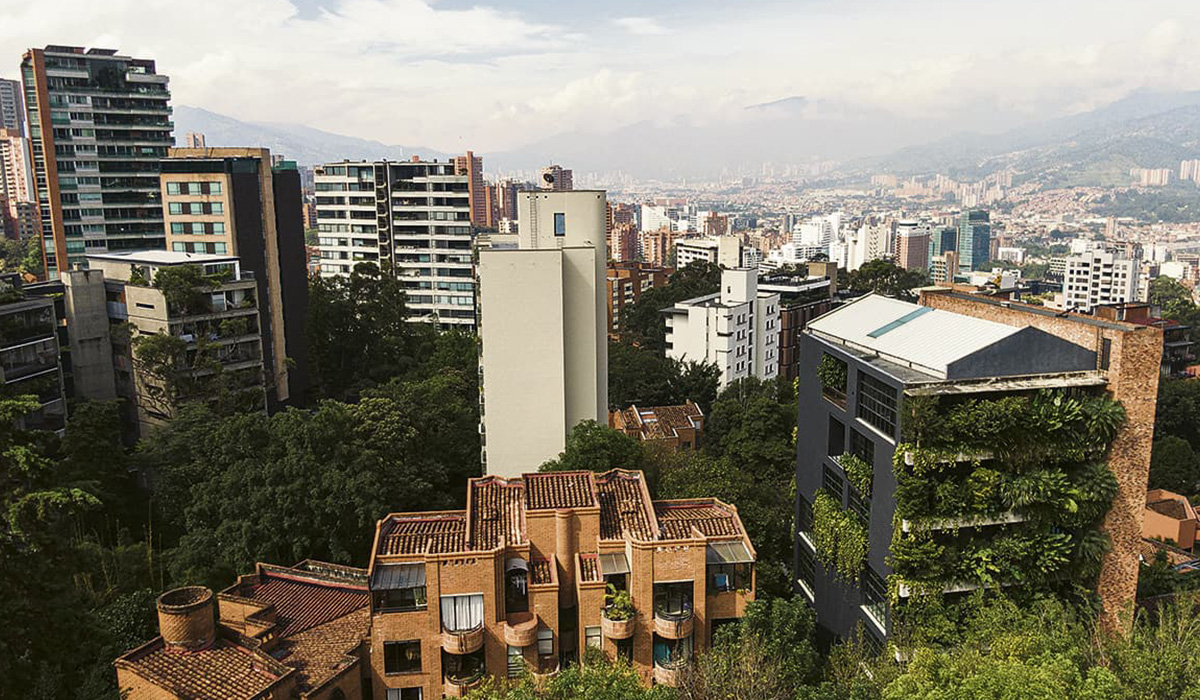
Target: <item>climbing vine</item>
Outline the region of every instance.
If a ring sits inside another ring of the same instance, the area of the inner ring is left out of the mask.
[[[826,490],[821,490],[815,496],[813,506],[813,534],[817,558],[826,569],[836,572],[839,578],[851,582],[857,582],[865,564],[868,546],[868,534],[865,526],[858,516],[842,508],[840,501]]]

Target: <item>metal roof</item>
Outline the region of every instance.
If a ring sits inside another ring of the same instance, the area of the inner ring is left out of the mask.
[[[842,306],[810,322],[808,328],[819,336],[849,344],[906,363],[945,379],[950,364],[1020,332],[1022,328],[922,306],[874,294],[869,294]]]
[[[753,563],[754,559],[743,541],[709,542],[706,551],[706,564],[736,564]]]
[[[424,587],[426,583],[426,572],[424,563],[408,563],[404,564],[378,564],[372,577],[370,585],[370,590],[392,590]]]

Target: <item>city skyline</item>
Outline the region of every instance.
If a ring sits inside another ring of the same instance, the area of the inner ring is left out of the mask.
[[[880,112],[919,122],[895,138],[910,141],[937,136],[952,122],[960,130],[994,131],[1030,121],[1088,111],[1139,90],[1186,90],[1200,87],[1200,49],[1186,41],[1186,27],[1200,18],[1200,9],[1183,2],[1165,2],[1152,9],[1117,3],[1056,3],[1052,8],[1025,2],[992,4],[985,23],[977,8],[942,2],[905,3],[903,9],[872,2],[756,3],[733,10],[708,3],[657,3],[651,10],[629,2],[561,7],[542,2],[473,4],[460,0],[428,3],[417,0],[256,0],[207,4],[203,14],[169,2],[150,12],[132,1],[98,4],[60,0],[52,14],[30,4],[0,3],[0,53],[13,57],[0,75],[14,79],[21,51],[49,43],[113,47],[127,55],[152,55],[171,78],[176,105],[192,105],[255,122],[291,122],[391,143],[457,152],[471,148],[486,153],[521,147],[547,134],[604,132],[643,122],[700,126],[743,125],[771,111],[746,108],[803,96],[805,112],[825,115]]]

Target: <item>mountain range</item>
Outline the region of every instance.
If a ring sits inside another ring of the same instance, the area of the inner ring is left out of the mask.
[[[571,132],[551,136],[510,151],[483,154],[488,171],[531,170],[553,161],[586,172],[625,172],[639,179],[685,180],[758,173],[763,163],[796,164],[819,158],[843,162],[837,174],[855,177],[880,171],[904,175],[943,173],[966,181],[1009,167],[1061,186],[1121,184],[1127,182],[1130,167],[1163,167],[1177,169],[1181,159],[1200,158],[1200,92],[1157,93],[1139,92],[1094,111],[1028,124],[996,134],[960,133],[933,140],[932,134],[951,133],[953,125],[794,96],[745,108],[740,115],[704,124],[680,118],[664,122],[640,122],[601,133]],[[349,159],[402,159],[414,154],[439,159],[449,155],[429,148],[389,144],[332,133],[297,124],[247,122],[194,107],[180,106],[175,109],[176,134],[181,142],[188,131],[204,132],[209,146],[262,146],[306,165]]]

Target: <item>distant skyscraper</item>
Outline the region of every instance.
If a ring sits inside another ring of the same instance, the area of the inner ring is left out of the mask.
[[[573,189],[573,171],[569,169],[565,169],[560,166],[555,164],[542,168],[538,184],[543,190],[564,191],[568,191]]]
[[[159,163],[173,144],[167,76],[156,74],[154,61],[117,55],[115,50],[60,46],[27,50],[22,61],[33,163],[47,276],[54,280],[73,263],[86,264],[85,254],[163,248],[165,241],[159,183]]]
[[[491,216],[491,211],[488,205],[489,199],[483,176],[482,158],[474,155],[472,151],[467,151],[466,155],[454,157],[455,174],[467,177],[468,191],[468,197],[470,205],[470,219],[473,226],[481,228],[492,228],[495,224]]]
[[[991,235],[990,220],[989,213],[985,210],[972,210],[961,213],[958,234],[957,251],[959,255],[959,272],[967,272],[979,269],[989,260]]]
[[[206,139],[204,133],[192,132],[187,132],[185,139],[186,148],[206,148]]]
[[[898,223],[896,236],[897,240],[897,264],[906,270],[927,270],[929,266],[929,252],[931,236],[930,228],[928,223],[906,220]]]
[[[0,129],[6,129],[16,131],[20,135],[24,135],[25,122],[23,93],[20,82],[15,80],[0,79]]]
[[[10,203],[34,201],[34,193],[28,139],[22,137],[20,131],[0,127],[0,196],[6,198]]]

